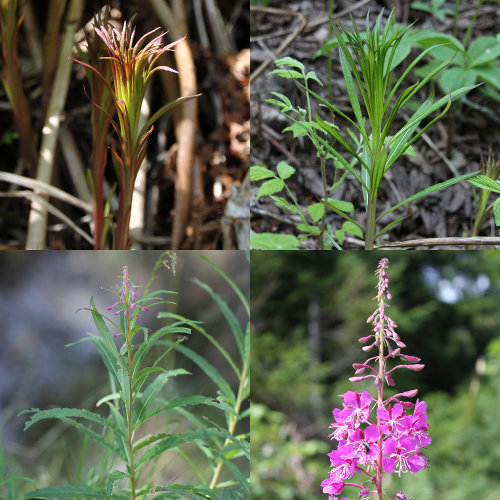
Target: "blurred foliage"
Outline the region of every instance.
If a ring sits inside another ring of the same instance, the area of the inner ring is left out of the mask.
[[[347,380],[353,374],[352,363],[366,359],[357,340],[371,331],[365,320],[375,308],[376,280],[374,272],[378,260],[384,255],[390,259],[391,316],[398,324],[398,331],[407,346],[406,353],[421,357],[426,366],[420,373],[396,371],[396,391],[418,388],[420,397],[427,400],[432,443],[429,447],[430,470],[402,477],[384,475],[384,486],[393,491],[403,491],[417,500],[455,500],[475,498],[491,499],[500,497],[500,450],[491,444],[500,440],[500,315],[498,311],[498,297],[500,290],[500,254],[493,252],[353,252],[267,252],[252,252],[251,285],[253,335],[252,346],[252,458],[252,492],[255,499],[298,499],[325,498],[318,484],[329,474],[329,460],[325,455],[332,447],[328,437],[333,408],[341,404],[337,395],[349,389],[375,391],[372,384],[353,384]],[[346,489],[347,497],[356,498]],[[317,302],[317,313],[311,305]]]

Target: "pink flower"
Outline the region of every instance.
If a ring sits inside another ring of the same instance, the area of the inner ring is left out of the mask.
[[[369,417],[369,410],[372,399],[369,393],[365,390],[362,394],[348,390],[345,394],[340,396],[343,400],[344,409],[345,408],[350,410],[349,418],[353,423],[356,428],[359,424],[367,421]]]
[[[392,407],[390,404],[386,410],[384,407],[377,407],[377,416],[379,421],[382,425],[382,430],[385,434],[389,434],[394,432],[404,416],[404,410],[401,404],[397,403]]]
[[[408,471],[409,470],[412,474],[427,466],[427,462],[425,458],[422,454],[416,452],[417,447],[415,440],[409,437],[404,437],[398,443],[395,439],[390,438],[385,441],[383,451],[386,456],[382,459],[382,463],[384,471],[390,473],[396,471],[399,475]]]
[[[339,443],[337,450],[334,450],[328,454],[331,462],[332,468],[330,477],[340,481],[352,477],[357,463],[353,447],[349,445]]]
[[[325,493],[331,495],[337,495],[342,492],[342,491],[344,487],[344,483],[335,479],[332,479],[331,477],[322,481],[321,486],[323,489],[323,493]]]

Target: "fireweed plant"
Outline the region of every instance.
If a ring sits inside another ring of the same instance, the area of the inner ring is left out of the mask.
[[[197,96],[186,96],[170,101],[151,116],[144,126],[140,127],[141,108],[148,85],[154,73],[159,71],[178,72],[167,66],[155,66],[161,55],[173,49],[183,38],[163,46],[163,40],[166,33],[162,32],[148,42],[147,38],[161,28],[157,28],[142,36],[134,45],[135,29],[131,23],[125,22],[121,31],[108,24],[98,24],[94,26],[95,33],[103,42],[107,51],[106,56],[91,57],[90,63],[74,60],[93,73],[102,81],[106,89],[96,82],[91,87],[93,104],[105,115],[116,134],[118,141],[118,148],[115,141],[111,141],[112,158],[118,182],[118,200],[119,204],[114,242],[114,249],[127,249],[133,189],[139,168],[146,155],[148,138],[154,128],[154,123],[173,107]],[[106,110],[111,96],[118,121]],[[100,182],[100,173],[95,173],[96,182]],[[103,70],[101,61],[105,61],[108,66]],[[93,154],[104,154],[98,150]],[[93,190],[97,193],[97,187],[93,185]]]
[[[409,27],[394,30],[394,12],[391,13],[382,30],[382,11],[371,28],[368,14],[366,20],[366,31],[361,33],[353,19],[353,31],[334,29],[339,47],[340,63],[354,117],[350,117],[333,104],[302,83],[296,76],[297,64],[287,59],[276,61],[284,71],[280,71],[279,76],[292,79],[306,92],[308,100],[312,97],[334,116],[340,116],[352,126],[344,132],[321,117],[316,108],[315,113],[315,123],[309,125],[288,113],[290,109],[288,97],[277,94],[273,95],[283,102],[274,103],[281,112],[304,129],[306,134],[323,147],[335,159],[336,163],[347,171],[361,186],[366,213],[366,226],[364,227],[325,199],[321,200],[324,205],[355,225],[364,233],[365,249],[372,249],[377,238],[409,215],[399,217],[377,231],[377,225],[383,218],[395,210],[419,198],[478,174],[470,173],[431,186],[413,195],[380,214],[377,214],[378,194],[381,182],[388,171],[402,155],[411,153],[411,146],[425,131],[445,114],[453,100],[467,93],[472,87],[459,88],[434,102],[433,96],[428,97],[399,129],[392,130],[398,112],[438,73],[449,64],[450,59],[441,63],[423,78],[397,94],[410,72],[435,46],[422,51],[408,66],[396,81],[391,72],[400,45]],[[444,107],[439,115],[422,124],[432,113]],[[318,132],[318,126],[328,137]],[[347,158],[342,149],[349,154]]]
[[[395,330],[397,324],[386,314],[391,297],[387,272],[389,261],[383,257],[379,262],[377,271],[378,279],[377,308],[366,322],[373,324],[373,333],[359,340],[363,343],[370,343],[362,348],[366,353],[374,349],[379,352],[362,363],[354,363],[355,377],[350,378],[353,383],[373,378],[377,388],[377,398],[373,398],[367,391],[360,393],[349,391],[340,396],[343,400],[343,409],[336,408],[332,411],[335,421],[330,427],[334,429],[330,437],[338,442],[336,448],[328,455],[331,462],[330,476],[321,483],[324,493],[328,494],[330,500],[337,500],[346,485],[359,488],[359,498],[368,498],[406,500],[406,496],[401,492],[391,495],[383,489],[382,481],[384,473],[415,473],[429,466],[427,459],[421,450],[432,442],[429,436],[425,402],[417,399],[415,403],[405,400],[418,394],[416,389],[399,393],[384,399],[384,384],[395,386],[391,373],[398,369],[421,370],[424,366],[418,357],[402,354],[401,350],[406,347]],[[351,482],[354,473],[362,474],[365,481]],[[389,368],[388,361],[397,357],[401,363]],[[361,375],[366,370],[372,373]]]
[[[249,479],[238,467],[236,460],[249,460],[248,435],[236,433],[236,425],[245,415],[239,412],[249,393],[249,336],[236,339],[245,360],[243,368],[196,322],[170,313],[160,313],[159,317],[174,319],[172,323],[154,332],[140,325],[141,317],[150,307],[170,302],[158,299],[161,295],[175,293],[167,290],[149,291],[158,262],[143,297],[138,299],[138,286],[130,279],[127,267],[123,268],[122,283],[115,292],[118,300],[108,307],[108,311],[114,311],[117,323],[97,310],[93,297],[88,308],[98,333],[77,342],[91,341],[99,353],[109,373],[111,393],[97,401],[97,407],[104,406],[108,408],[107,416],[86,409],[65,408],[24,410],[32,417],[25,423],[25,430],[41,420],[55,418],[73,426],[84,435],[86,440],[93,440],[103,448],[101,467],[92,467],[87,476],[87,484],[67,485],[37,489],[25,494],[24,499],[47,498],[100,498],[104,499],[169,498],[242,499],[249,496]],[[236,396],[232,391],[228,382],[202,356],[187,348],[183,352],[193,359],[225,389],[217,398],[195,395],[167,400],[160,392],[173,377],[190,374],[183,368],[165,370],[160,363],[173,349],[180,349],[181,344],[194,329],[200,332],[216,345],[239,376],[240,383]],[[200,485],[170,483],[151,485],[151,478],[161,455],[170,450],[183,457],[200,479]],[[189,432],[177,433],[167,427],[157,434],[147,434],[144,427],[151,419],[169,411],[169,424],[179,422]],[[203,405],[217,408],[225,414],[226,426],[192,413],[185,407]],[[211,294],[227,320],[238,321],[227,305],[209,286],[198,283]],[[194,443],[204,455],[208,463],[207,470],[203,470],[199,460],[181,446],[187,443]],[[16,480],[25,479],[16,476],[7,480],[11,485]],[[116,327],[117,333],[112,334],[107,324]],[[232,325],[233,334],[241,326]],[[224,478],[221,482],[221,472],[224,467]],[[82,452],[81,464],[85,453],[85,445]],[[174,340],[166,341],[167,336]]]

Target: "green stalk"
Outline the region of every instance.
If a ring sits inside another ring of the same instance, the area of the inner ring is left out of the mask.
[[[129,467],[132,494],[132,500],[136,500],[136,481],[134,464],[133,443],[132,418],[133,394],[133,367],[131,351],[132,348],[130,338],[129,294],[127,289],[126,298],[126,337],[128,360],[129,370],[128,374],[129,380],[129,404],[126,408],[127,414],[128,440],[129,460],[128,469]]]
[[[376,212],[377,198],[375,192],[375,196],[369,195],[368,199],[367,214],[366,228],[365,237],[365,250],[372,250],[374,244],[376,224]]]

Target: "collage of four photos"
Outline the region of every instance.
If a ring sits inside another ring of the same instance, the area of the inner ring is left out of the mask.
[[[500,151],[500,2],[489,0],[0,0],[0,318],[0,500],[58,499],[353,500],[496,500],[500,498]]]

